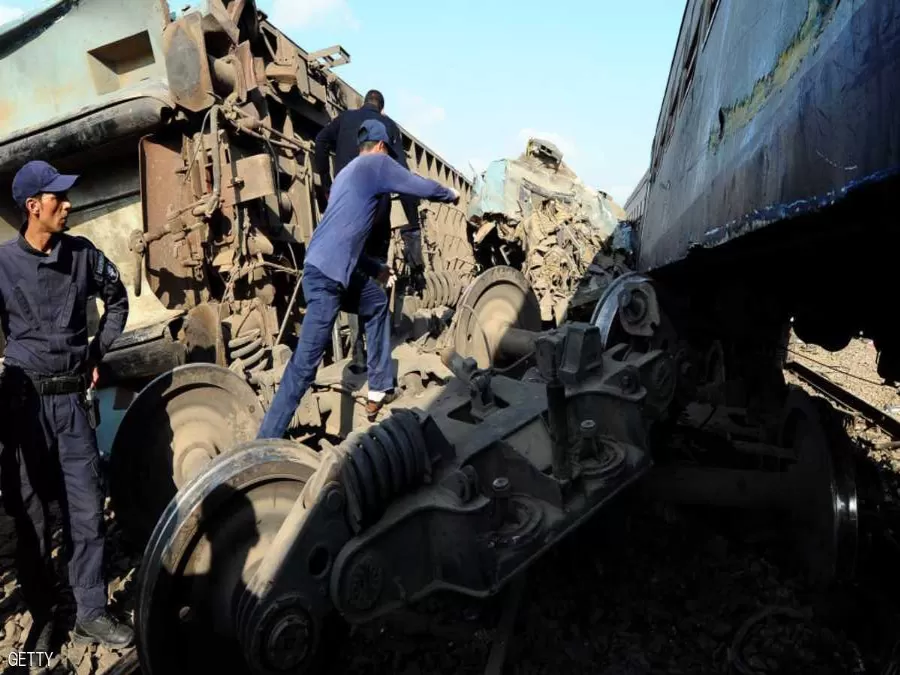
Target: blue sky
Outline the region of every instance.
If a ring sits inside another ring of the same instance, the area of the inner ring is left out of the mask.
[[[647,167],[658,113],[684,7],[684,0],[557,0],[553,3],[530,0],[459,0],[450,4],[421,0],[258,0],[258,6],[303,48],[312,51],[340,43],[351,56],[351,63],[335,70],[360,92],[376,87],[386,95],[386,112],[461,171],[470,174],[470,164],[480,170],[492,159],[519,155],[531,134],[547,138],[561,147],[566,162],[591,186],[605,190],[622,204]],[[0,0],[0,23],[16,13],[46,3],[39,0]],[[189,3],[170,0],[173,10]]]

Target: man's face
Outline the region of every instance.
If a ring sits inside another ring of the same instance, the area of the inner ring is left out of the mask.
[[[45,193],[31,198],[25,204],[33,222],[36,221],[42,230],[51,234],[59,233],[64,230],[71,206],[66,193]]]

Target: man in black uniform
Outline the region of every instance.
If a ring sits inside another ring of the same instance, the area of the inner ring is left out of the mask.
[[[394,157],[404,168],[409,169],[399,129],[394,121],[383,114],[384,97],[378,90],[370,90],[366,95],[363,106],[359,109],[343,111],[318,133],[315,140],[314,166],[321,182],[321,192],[319,197],[320,209],[324,212],[331,186],[328,162],[329,153],[335,152],[334,169],[335,176],[359,154],[358,133],[362,122],[368,119],[375,119],[383,123],[391,140],[391,149]],[[390,220],[391,202],[390,195],[383,195],[366,248],[367,255],[386,261],[390,237]],[[417,233],[420,225],[418,217],[418,199],[410,196],[401,196],[401,200],[408,223],[405,234],[409,235],[412,230]]]
[[[28,162],[15,176],[12,196],[28,217],[17,238],[0,245],[0,320],[7,341],[2,374],[3,422],[0,426],[0,478],[4,508],[15,519],[17,535],[17,569],[23,596],[34,621],[29,641],[36,640],[33,651],[50,651],[55,605],[48,502],[58,499],[63,517],[69,580],[78,607],[73,640],[125,647],[133,641],[133,630],[112,617],[107,610],[107,587],[103,572],[104,546],[103,496],[95,431],[85,394],[99,379],[97,367],[106,351],[124,329],[128,312],[127,294],[115,265],[87,239],[64,233],[71,205],[66,194],[79,177],[62,175],[46,162]],[[95,339],[88,344],[87,308],[92,296],[99,296],[105,307]]]

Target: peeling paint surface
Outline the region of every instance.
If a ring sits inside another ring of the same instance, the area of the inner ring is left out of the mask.
[[[754,84],[751,94],[737,103],[720,109],[719,118],[719,128],[710,138],[710,147],[716,149],[724,138],[732,135],[736,130],[746,126],[766,103],[793,77],[797,74],[804,59],[816,49],[820,37],[833,16],[841,0],[810,0],[805,20],[785,50],[779,54],[774,68]]]
[[[712,247],[804,212],[816,211],[846,197],[857,186],[891,180],[900,164],[900,45],[900,4],[878,0],[774,0],[764,3],[722,0],[710,26],[701,26],[704,37],[691,78],[685,68],[686,53],[676,53],[672,71],[683,75],[671,81],[660,119],[652,161],[651,179],[640,229],[639,268],[644,272],[679,261],[696,247]],[[690,0],[687,15],[696,15],[695,2]],[[690,44],[690,36],[682,35],[678,44]]]

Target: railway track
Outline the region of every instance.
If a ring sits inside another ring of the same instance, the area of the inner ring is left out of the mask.
[[[900,420],[881,410],[871,403],[800,362],[791,359],[785,365],[785,369],[830,400],[848,411],[860,415],[879,427],[883,431],[894,439],[900,438]]]

